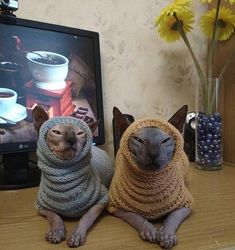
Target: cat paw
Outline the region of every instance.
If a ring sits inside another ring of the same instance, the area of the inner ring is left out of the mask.
[[[164,249],[170,249],[177,244],[177,238],[175,232],[176,231],[171,230],[171,229],[164,226],[163,226],[158,230],[157,240],[160,246]]]
[[[139,232],[140,237],[144,240],[147,241],[151,242],[155,242],[157,241],[157,237],[158,231],[156,227],[152,224],[146,220],[145,220],[142,225],[142,227],[140,231]]]
[[[61,242],[65,240],[65,237],[66,233],[64,228],[57,228],[59,229],[50,230],[50,231],[46,233],[45,238],[48,241],[53,244],[56,244]]]
[[[75,229],[72,234],[68,237],[67,241],[67,245],[70,247],[77,247],[83,245],[84,245],[84,244],[86,240],[86,232],[83,230]]]

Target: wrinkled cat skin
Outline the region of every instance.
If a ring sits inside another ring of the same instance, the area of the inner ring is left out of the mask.
[[[74,158],[82,149],[86,141],[86,136],[85,132],[81,129],[72,125],[73,124],[58,124],[48,131],[47,136],[47,143],[51,151],[61,159],[64,160],[70,160]]]
[[[70,160],[74,159],[81,151],[87,140],[86,133],[80,128],[72,124],[58,124],[48,130],[47,135],[46,141],[49,148],[53,154],[63,161]],[[78,223],[71,234],[67,238],[67,245],[70,247],[76,247],[80,246],[84,244],[86,240],[86,236],[88,231],[105,208],[105,204],[95,204],[89,208],[85,214],[83,214]],[[53,211],[43,208],[39,208],[38,213],[43,216],[46,217],[50,225],[50,230],[46,233],[45,237],[48,242],[52,243],[59,243],[66,239],[66,231],[64,223],[60,215]],[[41,126],[48,118],[47,114],[45,112],[41,107],[37,106],[33,111],[33,115],[34,125],[38,133]]]
[[[130,137],[129,143],[129,147],[133,154],[135,158],[135,160],[138,164],[140,168],[147,170],[147,169],[154,170],[160,169],[164,167],[171,159],[174,151],[174,144],[175,146],[174,139],[160,129],[149,127],[145,127],[147,128],[142,128],[135,133]]]
[[[159,128],[149,127],[139,128],[139,130],[130,136],[128,144],[129,148],[133,155],[135,161],[140,169],[148,171],[153,170],[159,170],[165,167],[171,159],[174,152],[175,144],[173,138]],[[114,216],[119,217],[134,227],[137,231],[142,239],[146,241],[158,243],[163,249],[171,249],[177,242],[176,232],[179,226],[191,213],[191,208],[181,207],[169,213],[163,222],[163,225],[158,229],[150,222],[147,219],[136,213],[127,211],[121,208],[117,208],[114,213]],[[182,132],[187,112],[187,106],[185,105],[170,118],[168,122],[175,126],[180,132]],[[115,121],[119,129],[119,133],[123,133],[129,125],[120,111],[114,106],[113,112]]]

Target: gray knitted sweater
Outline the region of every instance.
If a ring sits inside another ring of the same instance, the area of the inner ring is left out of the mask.
[[[112,162],[106,152],[92,145],[92,134],[87,124],[82,121],[72,117],[54,117],[45,122],[40,129],[37,148],[38,162],[38,166],[41,171],[41,180],[36,205],[37,208],[43,208],[51,210],[63,216],[70,217],[81,217],[89,208],[95,204],[106,204],[108,201],[107,188],[111,181],[114,170]],[[53,154],[48,147],[46,140],[47,131],[58,123],[72,123],[84,130],[87,135],[87,140],[80,154],[75,159],[63,161]]]

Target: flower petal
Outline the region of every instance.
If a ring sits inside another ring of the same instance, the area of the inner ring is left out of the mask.
[[[159,27],[158,31],[161,37],[170,43],[180,39],[181,37],[180,33],[178,29],[178,25],[175,17],[169,15],[164,17],[159,25]],[[191,31],[193,22],[194,22],[194,16],[192,11],[190,10],[186,10],[188,11],[180,12],[179,12],[176,14],[185,33]]]
[[[225,7],[221,7],[219,11],[218,19],[217,24],[217,29],[219,29],[218,40],[223,41],[229,39],[232,34],[233,34],[235,26],[235,16],[230,9]],[[200,21],[200,23],[202,30],[208,37],[212,36],[215,23],[216,9],[213,9],[209,11],[204,15],[203,15]]]

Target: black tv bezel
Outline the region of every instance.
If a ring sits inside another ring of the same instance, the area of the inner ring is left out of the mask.
[[[105,142],[104,124],[103,101],[102,83],[101,70],[100,42],[99,38],[99,34],[98,32],[81,29],[73,27],[64,26],[55,24],[19,18],[17,18],[15,23],[8,22],[1,22],[5,25],[9,25],[18,26],[29,28],[49,31],[62,33],[91,38],[93,39],[94,58],[95,68],[96,91],[97,113],[97,120],[99,120],[98,127],[98,136],[93,136],[93,143],[96,145],[103,145]],[[37,147],[37,141],[30,141],[28,142],[20,142],[8,143],[0,144],[0,155],[3,154],[25,152],[31,152],[36,151]]]

